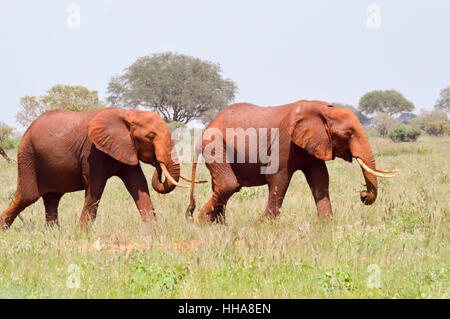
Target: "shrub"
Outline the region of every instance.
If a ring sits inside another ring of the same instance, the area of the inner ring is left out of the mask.
[[[424,131],[428,130],[427,129],[427,125],[430,123],[440,121],[447,121],[448,119],[447,113],[444,111],[439,109],[435,109],[431,111],[423,110],[422,109],[420,115],[413,119],[410,124],[415,127],[417,127]]]
[[[396,124],[398,124],[397,120],[389,115],[384,113],[377,113],[377,114],[372,120],[373,127],[374,127],[379,134],[380,136],[385,137],[389,130],[393,128]]]
[[[397,142],[411,142],[417,140],[417,139],[421,134],[421,133],[420,129],[413,127],[409,125],[402,124],[398,124],[400,125],[397,125],[389,131],[387,135],[391,138],[392,141]]]
[[[364,129],[365,134],[367,138],[374,138],[379,137],[379,134],[377,130],[373,128],[365,127],[363,127]]]
[[[448,133],[450,129],[450,125],[449,125],[448,121],[436,121],[428,123],[425,126],[425,132],[430,135],[437,136],[442,136]]]
[[[10,149],[17,148],[19,146],[20,142],[20,140],[16,139],[12,139],[6,138],[1,144],[0,142],[0,146],[3,147],[4,150],[8,150]]]
[[[167,125],[170,131],[172,132],[179,128],[186,128],[186,124],[185,124],[181,122],[175,121],[173,121],[167,124]]]

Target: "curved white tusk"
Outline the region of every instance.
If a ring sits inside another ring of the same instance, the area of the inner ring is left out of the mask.
[[[180,172],[180,177],[186,181],[193,183],[191,182],[193,181],[182,174]],[[194,181],[194,183],[205,183],[208,181],[196,181],[198,180]]]
[[[389,170],[385,170],[376,168],[377,173],[378,172],[385,173],[394,173],[399,171],[399,169]]]
[[[181,184],[174,180],[175,179],[171,176],[166,167],[163,163],[159,163],[162,170],[164,174],[169,181],[169,182],[178,187],[187,188],[189,188],[189,186]]]
[[[356,158],[356,160],[361,167],[369,173],[378,177],[385,178],[391,178],[397,176],[395,175],[384,175],[378,172],[376,172],[369,168],[360,158]]]

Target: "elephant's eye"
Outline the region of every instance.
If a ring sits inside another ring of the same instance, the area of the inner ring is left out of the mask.
[[[354,134],[354,129],[350,128],[345,134],[347,138],[352,138]]]

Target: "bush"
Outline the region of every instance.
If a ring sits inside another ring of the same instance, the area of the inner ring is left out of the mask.
[[[373,128],[365,127],[363,127],[364,129],[365,134],[367,138],[374,138],[379,137],[379,134],[377,130]]]
[[[448,117],[446,112],[442,110],[438,109],[435,109],[431,111],[423,110],[421,111],[420,115],[413,119],[410,124],[415,127],[417,127],[424,131],[427,131],[427,126],[431,123],[433,122],[444,121],[444,122],[448,120]]]
[[[400,125],[397,125],[389,131],[387,135],[391,138],[392,141],[397,142],[411,142],[417,140],[417,139],[421,134],[421,133],[420,129],[413,127],[409,125],[402,124],[398,124]]]
[[[11,139],[7,138],[1,143],[0,144],[1,147],[5,150],[13,149],[14,148],[18,148],[19,144],[20,144],[20,140],[16,139]]]
[[[181,122],[175,121],[173,121],[167,124],[167,125],[170,131],[172,132],[176,130],[177,129],[182,128],[186,128],[186,124],[185,124]]]
[[[377,114],[372,120],[372,124],[381,137],[385,137],[389,130],[393,128],[396,124],[398,124],[397,120],[389,115],[384,113],[377,113]]]
[[[425,126],[425,132],[430,135],[437,136],[442,136],[446,134],[450,131],[450,126],[448,122],[446,121],[436,121],[428,123]]]

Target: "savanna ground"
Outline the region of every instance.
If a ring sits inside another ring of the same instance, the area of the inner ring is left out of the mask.
[[[160,195],[151,190],[152,199],[158,213],[158,222],[152,226],[144,225],[130,196],[118,178],[110,179],[100,204],[97,220],[89,234],[79,232],[78,223],[84,197],[83,192],[65,194],[60,205],[60,228],[45,228],[42,200],[27,208],[8,231],[0,233],[0,298],[320,298],[449,298],[449,213],[450,173],[449,169],[450,137],[420,137],[417,142],[396,144],[386,139],[375,138],[370,140],[379,168],[401,168],[397,178],[379,180],[379,197],[373,206],[364,206],[358,198],[364,182],[359,166],[339,160],[328,162],[331,198],[336,218],[329,222],[319,222],[310,191],[301,172],[295,173],[284,202],[281,218],[254,227],[254,222],[264,210],[267,198],[267,187],[244,188],[230,199],[227,209],[227,226],[216,225],[202,226],[185,221],[184,214],[188,201],[188,190],[178,189],[167,195]],[[8,164],[2,159],[0,163],[0,199],[2,212],[8,205],[16,189],[17,169],[16,164]],[[205,203],[211,193],[209,183],[196,186],[197,207]],[[202,164],[197,177],[209,179],[209,172]],[[190,176],[190,165],[184,164],[181,171]],[[151,176],[153,168],[144,164],[147,177]],[[9,154],[16,157],[13,149]]]

